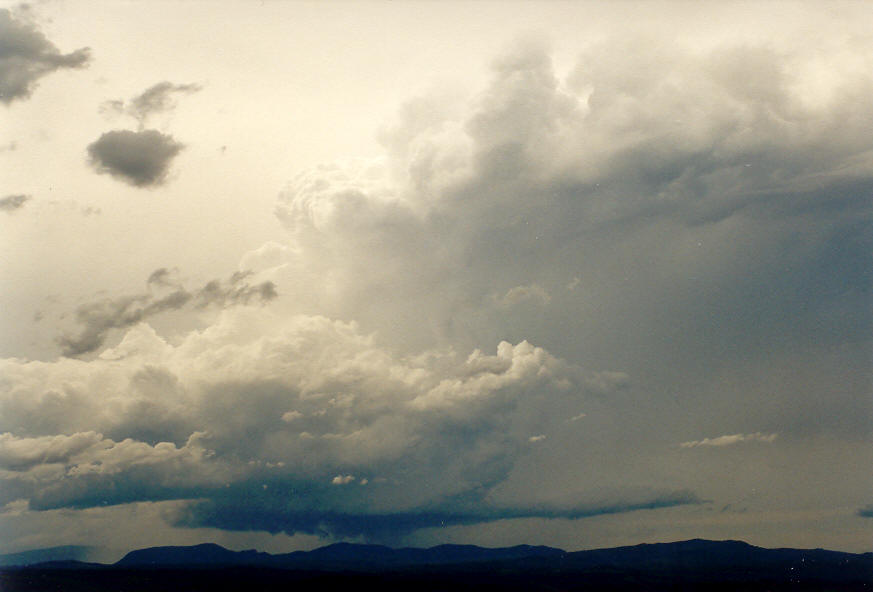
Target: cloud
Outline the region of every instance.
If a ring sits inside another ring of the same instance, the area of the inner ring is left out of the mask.
[[[106,173],[136,187],[155,187],[163,184],[166,180],[171,162],[185,146],[168,134],[163,134],[155,130],[130,131],[126,130],[115,130],[105,133],[87,148],[92,167],[100,174]]]
[[[162,81],[148,88],[139,95],[135,96],[126,103],[119,99],[107,101],[101,105],[101,111],[107,112],[126,113],[138,121],[141,127],[145,125],[152,115],[169,111],[175,108],[176,104],[172,95],[195,93],[203,88],[197,84],[176,84],[166,81]]]
[[[553,506],[539,504],[535,506],[503,506],[467,500],[452,500],[438,506],[411,511],[389,511],[377,513],[357,513],[310,511],[284,511],[276,506],[274,501],[265,498],[255,499],[245,508],[224,505],[219,501],[198,502],[182,508],[174,518],[174,523],[179,526],[198,527],[206,526],[234,530],[263,530],[269,532],[298,532],[337,537],[365,537],[371,540],[396,541],[396,537],[406,535],[418,529],[475,524],[505,520],[532,518],[557,519],[580,519],[589,517],[698,504],[703,503],[697,496],[685,491],[631,496],[624,500],[584,502],[577,505]]]
[[[8,9],[0,9],[0,101],[8,105],[14,101],[26,99],[31,95],[39,79],[54,71],[66,68],[82,68],[88,64],[90,57],[90,49],[82,48],[65,55],[32,24],[16,19]]]
[[[146,282],[148,286],[154,285],[164,287],[181,287],[181,284],[177,277],[179,271],[165,268],[159,268],[150,274]]]
[[[861,517],[868,518],[873,518],[873,503],[862,508],[857,511],[857,515]]]
[[[197,307],[204,308],[212,305],[223,306],[243,305],[255,300],[265,303],[277,297],[275,285],[269,281],[262,282],[255,285],[251,285],[245,281],[252,272],[235,272],[226,284],[218,280],[211,281],[202,287],[194,296]]]
[[[684,488],[703,482],[705,471],[685,471],[675,490],[569,497],[564,504],[538,503],[529,483],[539,488],[669,479],[674,470],[660,454],[663,434],[753,422],[792,436],[804,430],[869,433],[867,386],[872,256],[869,195],[873,174],[869,69],[836,71],[837,83],[809,98],[809,55],[749,47],[694,51],[669,43],[615,41],[589,45],[566,81],[555,72],[546,48],[522,44],[494,63],[489,84],[467,104],[444,109],[432,96],[412,101],[383,136],[385,157],[326,164],[299,174],[278,197],[276,214],[288,233],[285,245],[273,241],[243,256],[240,274],[188,291],[172,270],[159,269],[149,277],[149,292],[84,305],[76,315],[81,329],[65,343],[67,355],[100,350],[112,329],[126,330],[122,341],[90,361],[6,362],[0,396],[0,429],[42,451],[44,436],[103,433],[104,445],[153,457],[161,442],[169,460],[147,466],[126,464],[117,472],[71,471],[73,457],[31,466],[6,476],[12,494],[46,508],[153,499],[191,500],[174,520],[178,525],[377,537],[433,526],[527,517],[572,518],[701,502]],[[226,307],[214,323],[168,343],[142,320],[166,310]],[[676,449],[774,442],[776,432],[716,436],[677,444]],[[283,281],[283,300],[268,308],[235,306],[273,300],[276,288],[263,277]],[[765,365],[762,395],[742,369]],[[575,451],[577,467],[549,454],[558,449]],[[824,366],[832,370],[806,385],[803,380]],[[334,485],[350,475],[367,487]],[[548,434],[548,443],[531,447],[531,435]],[[627,370],[595,372],[582,362],[590,364]]]
[[[292,422],[297,419],[303,417],[303,414],[295,410],[294,410],[283,413],[281,417],[282,421],[288,422],[288,423]]]
[[[399,348],[426,344],[477,346],[488,341],[529,339],[572,360],[586,360],[596,351],[599,365],[615,362],[663,394],[674,391],[696,420],[705,421],[708,407],[718,405],[714,375],[791,351],[827,349],[844,343],[858,357],[870,336],[873,256],[873,211],[867,198],[873,190],[873,109],[865,98],[873,89],[865,46],[843,48],[826,58],[803,49],[728,44],[713,50],[648,39],[612,40],[589,44],[567,77],[556,71],[547,49],[535,43],[515,46],[493,64],[489,82],[464,105],[440,108],[439,93],[410,100],[382,138],[386,151],[382,158],[328,163],[300,173],[278,196],[275,213],[289,234],[284,252],[272,248],[296,309],[355,319]],[[818,421],[816,388],[779,388],[780,409],[766,397],[737,393],[744,403],[726,411],[737,424],[763,412],[781,432],[822,430],[870,432],[869,414],[859,394],[863,380],[856,374],[855,387],[838,390],[827,429]],[[836,67],[834,80],[815,82],[822,60]],[[634,390],[626,376],[600,374],[608,393],[619,381]],[[706,396],[691,394],[696,377],[709,386]],[[678,417],[659,410],[659,420],[676,425]]]
[[[435,512],[450,522],[491,520],[538,511],[486,511],[487,493],[503,480],[529,448],[531,429],[560,424],[564,418],[543,413],[555,403],[585,399],[585,385],[576,384],[576,370],[530,343],[499,343],[494,354],[476,351],[464,358],[450,352],[406,357],[383,348],[352,324],[311,316],[281,317],[267,308],[235,307],[222,311],[214,324],[201,331],[192,331],[174,345],[164,341],[144,322],[131,327],[119,345],[86,362],[63,358],[53,362],[2,361],[0,413],[0,456],[8,471],[0,475],[8,499],[30,499],[32,509],[83,507],[132,501],[199,498],[184,520],[216,524],[230,516],[259,518],[268,510],[285,516],[270,528],[309,532],[306,520],[328,524],[338,515],[337,532],[374,525],[370,535],[431,523],[409,517]],[[353,481],[368,487],[335,487]],[[242,529],[261,528],[258,522],[250,522]],[[560,510],[568,517],[581,509]]]
[[[191,295],[183,290],[179,290],[161,298],[155,299],[148,295],[128,296],[94,302],[80,306],[76,311],[76,320],[82,327],[76,336],[64,335],[57,339],[64,356],[77,356],[94,351],[102,345],[108,333],[112,329],[129,327],[151,316],[167,311],[181,308],[191,299]]]
[[[0,434],[0,469],[21,471],[40,464],[48,464],[63,463],[73,456],[91,448],[102,440],[102,436],[92,431],[74,434],[70,436],[60,435],[31,438],[17,438],[8,432]]]
[[[749,434],[741,434],[725,435],[713,438],[707,438],[697,441],[690,441],[681,443],[679,447],[686,448],[691,448],[703,446],[706,447],[720,447],[733,445],[744,442],[753,442],[772,443],[777,438],[777,434],[764,434],[757,432]]]
[[[162,268],[150,274],[146,285],[173,289],[169,293],[158,295],[148,293],[110,298],[85,304],[77,308],[75,318],[81,328],[76,335],[62,335],[57,340],[64,356],[77,356],[95,351],[102,346],[111,329],[128,328],[152,316],[168,311],[181,309],[190,303],[200,310],[211,306],[222,307],[245,305],[254,302],[265,304],[278,296],[274,285],[270,280],[252,285],[247,282],[248,273],[235,272],[227,282],[212,280],[194,292],[187,291],[175,277],[175,272]]]
[[[0,199],[0,211],[13,212],[23,207],[25,203],[31,199],[31,196],[23,194],[15,194],[11,195],[8,195]]]
[[[529,301],[534,301],[542,305],[547,305],[551,299],[547,291],[537,284],[529,284],[531,285],[517,286],[512,288],[500,297],[495,297],[495,301],[499,307],[510,308],[522,302]]]

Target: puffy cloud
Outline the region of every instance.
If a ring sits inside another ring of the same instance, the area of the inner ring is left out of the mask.
[[[773,443],[777,437],[777,434],[763,434],[758,432],[747,434],[739,434],[725,435],[713,438],[707,438],[697,441],[689,441],[681,443],[680,447],[684,448],[705,447],[720,447],[733,445],[744,442],[752,442]]]
[[[102,436],[92,431],[75,434],[71,436],[58,435],[33,438],[17,438],[10,433],[0,434],[0,469],[20,470],[39,464],[48,464],[64,462],[72,456],[92,447],[102,440]]]
[[[136,187],[156,187],[165,182],[172,161],[185,146],[169,135],[150,129],[141,131],[115,130],[104,133],[87,148],[91,164],[98,173],[106,173]]]
[[[173,110],[176,105],[172,95],[195,93],[203,88],[197,84],[176,84],[166,81],[162,81],[150,87],[130,100],[127,104],[122,100],[112,100],[104,102],[100,109],[109,112],[124,112],[137,120],[142,127],[147,121],[152,115]]]
[[[112,329],[127,328],[150,317],[167,311],[180,309],[191,303],[200,309],[212,306],[223,307],[248,304],[252,302],[266,303],[278,296],[274,284],[268,281],[252,285],[245,280],[251,274],[244,272],[235,272],[227,282],[212,280],[196,291],[190,293],[176,280],[173,272],[162,267],[150,274],[146,285],[172,288],[171,292],[158,295],[149,293],[105,299],[81,305],[76,311],[76,320],[81,327],[77,335],[63,335],[57,339],[65,356],[76,356],[92,352],[101,347]]]
[[[253,523],[235,528],[259,528],[256,516],[279,512],[285,517],[272,527],[291,531],[356,530],[365,535],[407,530],[429,522],[381,515],[416,516],[436,512],[447,520],[466,522],[518,515],[540,515],[536,509],[489,510],[486,497],[526,452],[532,429],[562,422],[547,412],[549,402],[584,400],[584,383],[577,380],[578,371],[529,343],[499,343],[495,355],[476,350],[465,359],[448,352],[406,357],[390,353],[351,324],[310,316],[282,317],[265,308],[243,307],[224,310],[214,325],[188,334],[176,346],[166,342],[144,323],[131,328],[120,344],[88,362],[63,358],[55,362],[4,361],[0,419],[0,459],[10,470],[2,475],[11,499],[30,499],[33,508],[84,507],[141,500],[200,498],[204,501],[177,519],[183,524],[221,525],[230,516],[252,516]],[[368,487],[334,487],[354,481]]]
[[[17,210],[24,206],[25,203],[31,199],[31,196],[23,194],[14,194],[12,195],[8,195],[0,199],[0,211],[12,212]]]
[[[54,71],[66,68],[81,68],[86,66],[90,58],[89,48],[82,48],[63,55],[54,44],[50,41],[32,24],[18,19],[7,9],[0,9],[0,101],[8,105],[16,100],[26,99],[33,91],[39,79]]]
[[[215,487],[239,474],[241,469],[230,467],[227,463],[209,462],[212,452],[200,444],[203,434],[194,432],[182,446],[167,442],[159,442],[153,445],[128,438],[116,442],[92,431],[65,437],[18,438],[4,433],[3,451],[11,449],[23,458],[9,470],[0,471],[0,479],[4,484],[4,495],[27,497],[31,511],[59,508],[84,508],[133,502],[183,498],[195,495],[198,488]]]
[[[160,445],[175,463],[183,456],[204,485],[174,520],[179,525],[374,536],[440,525],[526,517],[578,517],[701,502],[683,489],[533,503],[530,484],[630,483],[651,478],[682,488],[705,478],[671,464],[686,449],[773,442],[777,432],[869,430],[868,380],[871,232],[870,69],[839,70],[837,83],[809,100],[809,55],[746,47],[701,51],[639,41],[590,45],[565,83],[554,71],[547,51],[536,44],[520,46],[493,64],[491,82],[472,102],[458,107],[427,96],[409,103],[382,137],[387,156],[318,167],[298,175],[280,195],[275,212],[289,233],[288,244],[269,243],[243,257],[241,268],[260,272],[186,291],[171,270],[157,270],[149,279],[153,294],[110,300],[79,318],[83,329],[69,344],[95,352],[113,327],[129,329],[121,343],[88,363],[70,359],[49,363],[5,362],[0,427],[40,450],[39,438],[93,432],[149,455]],[[70,473],[61,462],[28,468],[46,484],[68,476],[39,507],[193,497],[189,483],[163,479],[163,463],[101,475]],[[272,299],[273,284],[256,284],[252,278],[286,279],[288,316],[252,307],[223,311],[216,323],[170,344],[141,322],[147,315],[180,307],[227,306]],[[688,427],[715,434],[752,419],[765,431],[673,444],[665,435]],[[590,356],[630,372],[584,372],[573,364]],[[736,368],[764,364],[771,383],[759,386]],[[35,490],[16,477],[14,496],[37,499]],[[497,488],[512,476],[518,484],[509,502]],[[813,386],[802,384],[811,368],[828,368]],[[124,475],[140,490],[120,487]],[[351,475],[356,486],[336,485]]]

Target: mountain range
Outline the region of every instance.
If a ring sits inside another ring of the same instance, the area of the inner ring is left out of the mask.
[[[247,582],[262,582],[252,589],[271,589],[293,584],[298,591],[328,584],[376,585],[382,589],[405,589],[411,585],[424,589],[465,589],[472,584],[493,590],[584,589],[588,590],[671,589],[736,589],[734,585],[746,590],[873,590],[873,553],[856,554],[818,549],[766,549],[738,541],[693,540],[571,552],[556,548],[524,545],[504,548],[486,548],[470,545],[444,545],[428,548],[391,548],[386,546],[339,543],[308,551],[274,554],[252,550],[232,551],[215,544],[157,547],[134,550],[112,565],[66,560],[27,564],[29,558],[39,558],[39,554],[17,554],[19,566],[0,570],[0,589],[10,592],[50,589],[65,590],[145,590],[150,589],[187,590],[196,587],[213,590],[232,589]],[[10,556],[0,556],[0,565],[8,565]],[[432,582],[442,582],[442,586],[427,588]]]

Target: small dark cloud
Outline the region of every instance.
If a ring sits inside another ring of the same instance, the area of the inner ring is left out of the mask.
[[[226,284],[216,280],[210,281],[196,295],[197,306],[203,308],[213,305],[223,306],[243,304],[247,304],[253,300],[258,300],[263,303],[269,302],[278,296],[275,285],[269,281],[254,285],[248,284],[245,280],[252,272],[235,272]]]
[[[117,114],[120,114],[124,112],[124,101],[120,99],[115,99],[113,100],[107,100],[100,104],[99,111],[101,114],[109,116]]]
[[[169,286],[174,287],[181,286],[177,278],[177,271],[164,268],[159,268],[150,274],[147,280],[147,285],[164,286],[164,287]]]
[[[163,184],[166,179],[171,161],[185,147],[168,134],[163,134],[156,130],[131,131],[127,130],[114,130],[106,133],[87,147],[91,164],[99,174],[107,173],[131,185],[138,187],[153,187]]]
[[[8,9],[0,9],[0,102],[8,105],[15,100],[27,99],[33,91],[38,79],[56,70],[67,68],[81,68],[86,66],[90,58],[90,49],[81,48],[67,54],[62,54],[54,44],[50,41],[32,24],[15,18]]]
[[[141,94],[131,100],[127,108],[128,112],[142,124],[153,114],[170,110],[176,106],[172,98],[174,94],[190,94],[201,90],[201,86],[194,84],[175,84],[165,81],[156,84],[146,90]]]
[[[270,281],[252,285],[244,281],[248,274],[235,273],[227,283],[214,279],[201,288],[192,292],[187,291],[176,278],[176,272],[161,267],[148,275],[147,286],[174,288],[172,292],[161,296],[142,294],[102,300],[81,305],[76,311],[76,321],[81,327],[76,335],[61,335],[56,341],[61,347],[63,356],[74,357],[95,351],[102,346],[111,330],[130,327],[152,316],[168,311],[181,309],[193,301],[201,309],[213,306],[225,307],[248,304],[254,301],[264,304],[277,297],[275,285]]]
[[[861,517],[868,518],[873,518],[873,504],[870,504],[862,508],[857,511],[857,515]]]
[[[12,212],[17,210],[24,206],[25,203],[31,199],[31,196],[23,194],[14,194],[0,198],[0,211]]]
[[[121,99],[108,100],[103,102],[100,107],[100,112],[107,115],[116,114],[127,114],[137,120],[142,127],[147,121],[152,115],[170,111],[176,107],[176,103],[173,97],[180,94],[189,94],[199,91],[202,87],[197,84],[174,84],[164,80],[152,86],[126,102]]]

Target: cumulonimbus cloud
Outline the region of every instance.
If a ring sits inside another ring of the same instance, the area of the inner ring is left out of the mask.
[[[266,516],[284,515],[270,527],[274,531],[356,533],[369,537],[405,532],[433,524],[428,515],[456,524],[524,516],[575,517],[697,502],[695,496],[654,493],[620,503],[576,504],[544,510],[517,504],[505,507],[487,499],[487,492],[502,481],[529,447],[533,425],[544,428],[542,414],[549,401],[584,399],[587,387],[576,369],[529,343],[500,343],[495,354],[476,351],[465,358],[449,352],[407,357],[390,353],[354,325],[313,316],[280,317],[264,308],[236,307],[222,311],[217,322],[205,331],[193,331],[175,346],[164,341],[144,322],[132,327],[120,344],[88,362],[64,359],[48,363],[3,360],[4,381],[0,401],[0,458],[4,500],[29,499],[32,510],[198,497],[200,501],[175,518],[180,525],[212,525],[224,528],[258,529]],[[229,516],[252,518],[244,524],[229,523]]]
[[[55,45],[44,36],[34,25],[16,18],[9,9],[0,9],[0,102],[9,105],[14,101],[29,98],[39,79],[57,70],[68,68],[84,68],[90,60],[90,49],[81,48],[67,54],[62,54]]]
[[[565,82],[559,78],[545,48],[524,45],[495,62],[489,86],[461,109],[451,109],[405,110],[399,123],[384,133],[385,159],[323,165],[299,174],[280,195],[275,212],[289,232],[288,274],[307,278],[297,297],[312,299],[334,316],[372,319],[373,324],[386,324],[378,314],[390,302],[396,325],[408,319],[403,331],[450,331],[484,318],[486,304],[547,301],[557,310],[557,293],[583,270],[601,274],[597,283],[586,282],[587,290],[616,291],[604,307],[630,300],[628,284],[662,271],[664,290],[676,300],[700,299],[681,265],[662,253],[669,249],[690,258],[683,241],[709,228],[708,241],[724,241],[724,249],[710,248],[703,273],[751,292],[756,289],[738,269],[764,265],[760,258],[744,260],[712,254],[738,249],[727,233],[770,253],[785,246],[773,237],[773,231],[804,234],[821,257],[834,256],[830,231],[822,216],[845,228],[842,269],[869,265],[869,232],[860,231],[855,220],[870,218],[865,199],[873,185],[869,160],[873,112],[863,97],[873,89],[873,80],[866,71],[835,84],[826,104],[810,101],[791,73],[813,67],[813,59],[801,53],[784,56],[768,48],[738,47],[696,52],[671,43],[608,43],[591,45]],[[623,269],[623,262],[642,260],[640,252],[650,252],[658,268]],[[542,318],[542,312],[517,310],[513,322]],[[756,315],[771,320],[781,318],[776,310]],[[797,296],[796,290],[777,293],[785,301]],[[823,300],[828,295],[811,289],[804,293]],[[722,290],[712,298],[724,298],[738,291]],[[324,269],[330,269],[331,282],[320,282]],[[736,302],[724,302],[719,311],[738,306]],[[416,312],[428,309],[428,325]],[[749,76],[736,75],[740,63]],[[804,281],[791,275],[782,283]],[[771,272],[787,274],[783,265]]]

